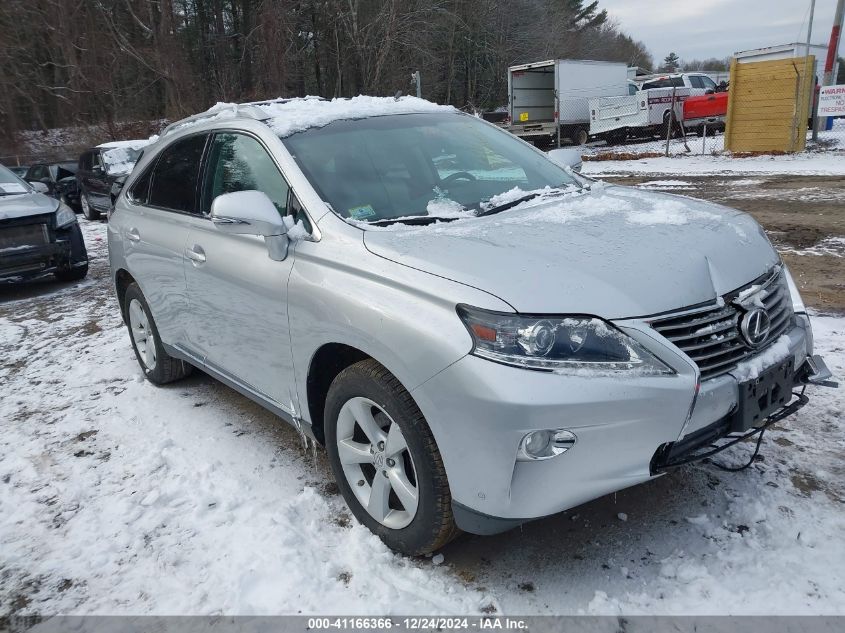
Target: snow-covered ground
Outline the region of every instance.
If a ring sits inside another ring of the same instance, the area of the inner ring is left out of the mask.
[[[808,151],[789,155],[765,155],[741,158],[736,158],[724,153],[724,135],[704,139],[690,135],[686,137],[686,147],[681,139],[673,139],[670,144],[670,157],[635,158],[641,153],[664,154],[665,141],[653,140],[639,142],[630,141],[622,145],[608,146],[601,142],[591,144],[584,149],[583,173],[590,175],[647,174],[698,176],[720,174],[783,174],[820,176],[845,174],[845,119],[836,119],[832,130],[819,132],[819,145],[813,145],[808,132]],[[604,158],[619,153],[621,160],[589,160],[597,155]]]
[[[761,156],[742,158],[735,158],[725,155],[701,155],[642,158],[631,160],[588,160],[583,163],[582,173],[591,176],[608,176],[622,174],[650,174],[700,176],[704,175],[747,174],[782,174],[820,176],[830,175],[834,176],[845,175],[845,151],[829,151],[827,152],[806,152],[785,156]]]
[[[294,430],[227,388],[201,374],[161,389],[142,380],[108,283],[104,224],[82,222],[92,261],[90,277],[78,284],[45,283],[0,295],[0,613],[154,613],[158,614],[401,613],[806,613],[845,614],[845,430],[842,425],[845,392],[812,388],[810,405],[765,437],[761,459],[749,470],[731,475],[702,464],[496,537],[464,537],[443,550],[444,559],[408,559],[392,553],[345,511],[321,451],[304,450]],[[819,315],[814,320],[818,348],[838,376],[845,376],[845,318]],[[731,458],[738,462],[751,448],[744,446]]]

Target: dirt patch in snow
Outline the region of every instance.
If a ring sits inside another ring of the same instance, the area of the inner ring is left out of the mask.
[[[682,175],[676,178],[660,177],[660,190],[705,199],[748,212],[760,222],[790,268],[807,304],[821,310],[845,312],[845,255],[845,247],[839,252],[840,238],[845,238],[845,176],[796,176],[782,175],[728,176],[720,174],[706,177]],[[653,190],[656,175],[605,177],[608,182]]]

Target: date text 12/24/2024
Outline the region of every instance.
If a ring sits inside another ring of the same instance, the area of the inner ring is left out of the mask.
[[[463,617],[432,617],[417,616],[396,618],[386,617],[324,617],[308,618],[308,630],[367,630],[380,631],[384,630],[403,631],[432,630],[513,630],[518,631],[527,629],[527,624],[523,619],[493,616]]]

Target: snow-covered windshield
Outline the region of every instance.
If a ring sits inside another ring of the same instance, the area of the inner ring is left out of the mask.
[[[140,145],[129,145],[113,147],[105,147],[102,152],[102,156],[106,172],[112,175],[126,174],[130,173],[141,154],[144,146],[149,142],[146,141],[139,141]]]
[[[31,187],[9,169],[0,164],[0,196],[22,194],[31,192]]]
[[[529,191],[578,185],[577,180],[566,171],[512,136],[471,116],[438,112],[379,116],[356,120],[342,120],[294,134],[282,139],[306,175],[325,201],[342,217],[369,222],[412,216],[454,217],[480,210],[491,198],[513,190]]]

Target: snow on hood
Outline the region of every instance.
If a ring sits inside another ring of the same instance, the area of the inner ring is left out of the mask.
[[[147,139],[118,141],[105,143],[98,145],[97,147],[105,150],[102,155],[106,170],[110,174],[114,175],[127,174],[131,172],[143,148],[155,142],[159,137],[155,135]]]
[[[59,201],[44,194],[28,192],[24,194],[0,196],[0,220],[19,218],[28,216],[55,212],[58,206]]]
[[[780,260],[761,227],[748,214],[691,198],[598,184],[587,190],[566,193],[557,197],[541,197],[498,214],[424,226],[395,225],[365,228],[364,243],[376,255],[490,292],[524,313],[575,313],[617,318],[651,315],[708,301],[748,283],[767,271]]]
[[[421,113],[437,111],[456,112],[456,108],[436,104],[426,100],[409,96],[397,98],[365,96],[361,95],[353,98],[337,98],[330,100],[323,100],[317,97],[308,97],[284,102],[260,104],[255,106],[269,115],[267,123],[276,134],[283,137],[314,127],[322,127],[337,120],[363,118],[383,115]],[[233,118],[237,115],[239,104],[219,102],[206,111],[212,117],[193,122],[186,122],[185,125],[213,120]]]

